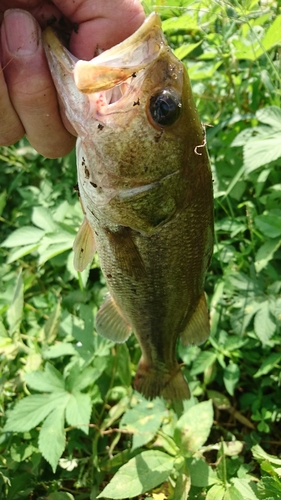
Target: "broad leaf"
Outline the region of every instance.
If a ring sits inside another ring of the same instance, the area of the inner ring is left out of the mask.
[[[192,376],[202,373],[206,370],[205,369],[212,365],[215,361],[217,357],[216,353],[212,351],[201,351],[198,357],[194,360],[190,374]]]
[[[240,370],[238,365],[234,363],[229,363],[229,364],[224,370],[224,372],[223,377],[225,386],[229,394],[233,396],[234,394],[234,390],[239,380],[240,374]]]
[[[82,394],[81,392],[75,391],[70,396],[66,408],[66,419],[69,425],[74,426],[81,429],[85,434],[89,434],[89,429],[88,425],[90,421],[92,404],[91,403],[91,399],[89,394]]]
[[[44,235],[44,231],[33,226],[25,226],[16,230],[12,233],[2,242],[0,246],[6,247],[7,248],[11,248],[28,244],[38,243]]]
[[[65,385],[64,380],[60,372],[49,363],[46,363],[44,372],[42,371],[37,371],[25,374],[25,379],[27,383],[32,389],[43,392],[47,392],[64,391]]]
[[[217,476],[216,472],[212,468],[212,467],[208,465],[206,461],[201,458],[195,457],[197,458],[187,459],[186,462],[190,472],[191,482],[192,486],[201,487],[206,487],[218,482]]]
[[[46,419],[43,424],[39,434],[39,448],[43,456],[50,464],[52,468],[54,473],[55,473],[59,460],[64,450],[65,446],[64,418],[64,407],[60,406],[53,410],[50,414]]]
[[[265,242],[258,250],[255,257],[255,268],[257,272],[261,272],[260,271],[265,268],[269,261],[273,259],[275,252],[280,248],[281,244],[281,238],[277,236],[277,238],[270,239],[266,241]]]
[[[236,477],[231,479],[231,481],[238,491],[243,495],[244,499],[245,500],[258,500],[258,498],[255,493],[256,489],[256,485],[253,480],[249,482],[249,481],[250,480],[237,478]]]
[[[22,276],[22,271],[18,275],[11,305],[10,306],[7,311],[7,321],[9,325],[9,334],[12,336],[15,332],[19,330],[20,325],[22,318],[23,313],[24,297],[24,290]]]
[[[31,395],[19,401],[15,406],[13,410],[9,413],[7,421],[4,427],[4,432],[23,432],[28,431],[35,427],[45,419],[47,415],[59,406],[64,408],[69,398],[69,393],[63,392],[57,392],[50,394]]]
[[[261,342],[265,345],[272,336],[276,330],[276,324],[273,320],[271,315],[268,301],[263,301],[260,305],[259,309],[255,315],[254,322],[254,329],[257,336]]]
[[[158,450],[149,450],[143,452],[132,459],[118,470],[114,477],[97,498],[121,499],[128,498],[132,498],[147,492],[167,480],[174,467],[174,458]]]
[[[271,353],[262,363],[262,364],[258,371],[254,374],[254,378],[257,378],[269,373],[271,371],[276,367],[277,367],[281,360],[281,353]]]
[[[52,493],[46,497],[46,500],[75,500],[72,494],[65,492],[55,492],[53,493]]]
[[[281,132],[281,110],[279,107],[275,106],[270,106],[257,110],[256,115],[257,119],[263,123],[268,125]],[[279,16],[279,20],[281,21],[281,16]],[[280,24],[280,29],[281,27],[281,22]]]
[[[245,500],[244,496],[242,495],[236,487],[232,486],[228,487],[223,498],[223,500]]]
[[[206,500],[223,500],[224,498],[225,488],[221,485],[213,485],[208,491],[206,496]]]
[[[54,221],[53,218],[51,211],[45,207],[41,206],[38,206],[33,208],[32,216],[32,220],[33,224],[42,229],[46,232],[52,232],[57,231],[58,227]]]
[[[143,446],[144,445],[153,439],[157,431],[162,423],[166,413],[162,400],[157,399],[151,403],[144,402],[129,410],[124,414],[120,423],[120,428],[124,428],[133,434],[133,444],[132,449]]]
[[[213,422],[213,407],[211,401],[205,401],[194,406],[187,410],[177,422],[175,430],[175,440],[177,445],[181,448],[183,452],[194,452],[198,451],[208,438]]]
[[[266,237],[273,238],[273,239],[281,236],[281,214],[277,214],[270,212],[272,213],[265,214],[255,217],[255,223],[258,228]]]

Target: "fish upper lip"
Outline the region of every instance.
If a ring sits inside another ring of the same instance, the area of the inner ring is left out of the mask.
[[[128,38],[122,42],[89,61],[80,60],[76,62],[73,70],[76,87],[81,91],[85,93],[97,92],[107,90],[126,80],[134,74],[146,67],[158,57],[163,47],[167,45],[161,28],[161,21],[159,16],[154,12],[147,18],[137,31]]]

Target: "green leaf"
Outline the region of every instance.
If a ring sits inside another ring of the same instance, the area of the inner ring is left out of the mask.
[[[55,473],[60,458],[64,450],[65,446],[64,418],[64,407],[60,406],[52,411],[46,419],[43,424],[39,434],[39,448],[44,458],[48,461],[52,468],[54,473]]]
[[[281,244],[281,239],[279,236],[278,238],[274,238],[266,241],[265,242],[258,250],[255,257],[255,268],[258,273],[263,269],[265,268],[269,261],[273,259],[275,252],[280,248]]]
[[[281,42],[281,15],[278,15],[270,25],[262,41],[262,47],[264,51],[264,48],[267,52],[269,50],[276,45],[279,45]]]
[[[258,498],[255,493],[256,492],[252,489],[255,488],[256,490],[256,485],[252,480],[251,482],[253,486],[253,487],[249,484],[249,480],[247,479],[241,479],[235,477],[231,479],[231,481],[238,491],[243,495],[244,499],[245,500],[258,500]]]
[[[65,383],[63,378],[60,372],[54,367],[50,363],[46,363],[44,372],[42,371],[38,371],[32,372],[25,374],[25,379],[27,383],[32,389],[43,392],[51,392],[60,391],[58,392],[64,391],[65,387]]]
[[[281,499],[281,481],[278,479],[271,477],[263,477],[261,481],[258,483],[258,487],[259,497],[261,499],[268,500],[270,497],[270,499],[279,500]]]
[[[88,426],[90,422],[92,404],[91,403],[91,399],[89,394],[83,394],[80,392],[74,391],[70,396],[66,408],[66,420],[70,426],[74,426],[81,429],[85,434],[89,434],[89,428]]]
[[[194,406],[189,409],[181,416],[176,425],[175,432],[175,443],[181,448],[183,452],[197,452],[206,441],[209,435],[213,422],[213,407],[211,401],[205,401]]]
[[[170,30],[174,32],[178,30],[185,30],[183,31],[192,30],[199,30],[201,29],[193,18],[193,17],[187,14],[188,15],[182,15],[179,17],[173,17],[162,22],[162,28],[164,33]]]
[[[213,364],[216,360],[217,356],[215,352],[211,351],[201,351],[198,357],[197,356],[193,362],[192,367],[192,368],[189,375],[193,376],[204,372],[206,368],[207,368]]]
[[[117,359],[117,365],[116,369],[121,381],[124,386],[129,387],[131,384],[132,376],[130,364],[130,358],[129,351],[127,346],[124,342],[123,344],[120,344],[116,345]]]
[[[7,201],[7,191],[5,190],[3,190],[0,195],[0,216],[1,216],[6,205]]]
[[[50,344],[51,343],[56,339],[58,328],[60,323],[61,315],[61,306],[60,301],[58,301],[55,308],[50,315],[43,328],[43,339],[46,343]]]
[[[41,230],[33,226],[25,226],[16,230],[12,233],[2,242],[0,246],[8,248],[13,248],[13,247],[26,245],[26,243],[31,244],[39,242],[44,235],[44,231]]]
[[[17,331],[19,331],[22,318],[23,314],[24,298],[24,289],[22,277],[22,272],[20,271],[18,275],[14,292],[11,304],[7,311],[7,321],[9,325],[9,333],[11,336]]]
[[[236,487],[232,486],[230,486],[226,491],[224,496],[223,499],[224,500],[245,500],[244,496],[238,491]]]
[[[110,482],[104,489],[97,498],[122,499],[132,498],[147,492],[167,480],[174,467],[174,458],[158,450],[149,450],[141,453],[132,459],[118,470],[118,471]]]
[[[223,500],[224,498],[225,488],[221,485],[213,485],[208,491],[206,496],[206,500]]]
[[[23,462],[35,452],[39,450],[29,443],[23,443],[21,444],[13,444],[10,449],[11,457],[15,462]]]
[[[240,377],[240,370],[238,365],[234,363],[229,363],[229,365],[224,369],[224,373],[223,377],[225,386],[229,394],[233,396],[234,394],[234,390]]]
[[[254,458],[258,461],[261,462],[264,460],[268,460],[271,463],[278,466],[281,466],[281,459],[269,454],[262,449],[259,445],[254,445],[251,450]]]
[[[32,216],[32,220],[33,224],[46,232],[52,232],[57,231],[58,227],[55,222],[54,223],[53,217],[49,209],[45,207],[41,206],[38,206],[33,208]]]
[[[257,378],[267,374],[271,371],[276,367],[277,367],[281,360],[281,353],[271,353],[262,363],[262,364],[258,371],[254,374],[254,378]]]
[[[281,236],[281,215],[277,214],[270,213],[266,214],[265,214],[255,217],[255,223],[259,230],[267,237],[272,238],[276,238]]]
[[[202,44],[202,40],[196,43],[185,44],[178,47],[174,50],[174,53],[176,57],[180,60],[184,59],[188,54],[189,54],[196,48],[200,45]]]
[[[64,408],[69,398],[69,394],[65,392],[56,392],[52,394],[32,395],[20,400],[10,412],[9,412],[7,421],[4,427],[4,432],[24,432],[32,429],[45,419],[47,415],[59,406]]]
[[[187,466],[185,464],[185,466],[180,472],[177,477],[174,492],[173,498],[179,500],[187,500],[189,495],[189,493],[191,486],[191,480]]]
[[[249,173],[276,160],[281,156],[279,139],[280,137],[280,132],[276,133],[268,132],[268,134],[266,135],[259,134],[251,138],[246,145],[243,150],[244,164],[246,173]]]
[[[45,347],[42,350],[42,355],[44,359],[54,359],[60,357],[60,356],[75,355],[77,354],[77,350],[76,350],[74,345],[68,342],[59,342],[54,345]]]
[[[212,390],[208,390],[207,393],[209,398],[212,399],[213,402],[215,406],[219,409],[226,409],[231,407],[231,405],[230,401],[227,396],[217,391]]]
[[[196,458],[185,459],[187,464],[190,472],[191,482],[192,486],[201,487],[205,487],[210,486],[218,481],[216,472],[206,463],[206,461],[201,458],[196,457]]]
[[[105,367],[101,363],[100,367],[89,367],[80,369],[78,363],[72,367],[67,378],[67,389],[72,392],[73,390],[80,391],[84,389],[90,385],[94,384],[95,382],[100,376],[103,372]]]
[[[255,315],[254,320],[254,329],[257,336],[261,342],[265,345],[272,336],[276,330],[276,326],[275,322],[271,319],[271,315],[268,301],[265,301],[260,304],[259,309]]]
[[[54,492],[52,493],[46,497],[46,500],[75,500],[75,499],[72,494],[65,492]]]
[[[134,408],[128,410],[123,416],[120,423],[120,428],[124,428],[133,434],[133,443],[132,450],[133,450],[146,444],[153,439],[155,435],[162,423],[163,419],[166,415],[165,408],[162,401],[157,399],[151,403],[145,402],[138,405]]]
[[[7,262],[9,264],[14,262],[38,249],[39,245],[39,243],[36,244],[26,245],[19,247],[14,248],[10,250],[8,255]]]
[[[279,107],[275,106],[269,106],[258,110],[257,109],[256,116],[259,121],[272,127],[277,131],[281,132],[281,111]],[[281,21],[281,16],[279,16],[279,17]]]
[[[39,250],[39,256],[40,254],[39,261],[38,261],[40,266],[46,263],[47,261],[60,254],[71,249],[72,249],[73,243],[73,236],[70,235],[68,241],[65,241],[58,243],[50,245],[45,251],[45,249]]]

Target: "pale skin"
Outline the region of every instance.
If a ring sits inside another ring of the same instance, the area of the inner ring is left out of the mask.
[[[26,135],[32,146],[42,155],[52,158],[60,157],[70,152],[75,144],[75,133],[60,109],[56,91],[48,67],[41,41],[42,29],[51,23],[63,28],[70,36],[69,49],[79,59],[91,59],[94,55],[97,47],[104,50],[122,41],[134,32],[144,21],[145,15],[139,0],[55,0],[51,2],[47,0],[0,0],[0,14],[1,30],[0,53],[1,66],[0,71],[0,146],[11,145]]]

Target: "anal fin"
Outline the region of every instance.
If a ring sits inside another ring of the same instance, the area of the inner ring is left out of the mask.
[[[131,326],[128,323],[123,316],[120,310],[112,297],[109,293],[106,297],[105,301],[100,308],[97,314],[96,319],[96,329],[98,334],[105,338],[117,343],[122,343],[126,341],[132,332]]]
[[[86,267],[86,266],[92,262],[96,249],[93,231],[89,224],[87,218],[85,217],[82,224],[79,229],[74,241],[73,247],[74,255],[74,266],[77,271],[83,271]]]
[[[192,344],[200,344],[204,342],[209,336],[210,332],[210,328],[208,310],[205,295],[203,291],[195,310],[188,323],[186,327],[180,336],[181,342],[184,346]]]

